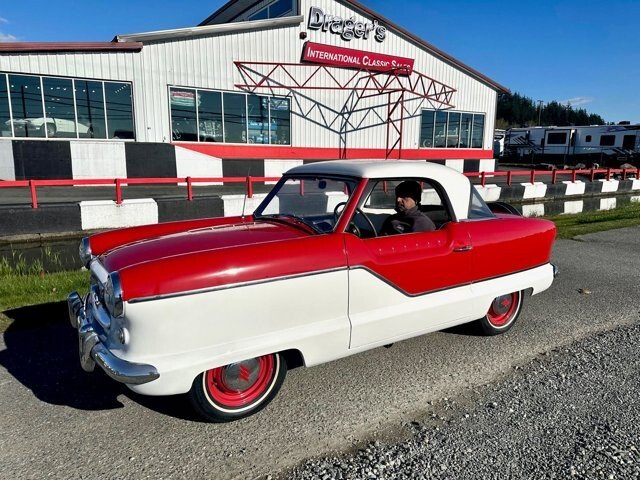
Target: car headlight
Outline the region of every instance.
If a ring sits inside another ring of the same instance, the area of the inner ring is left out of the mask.
[[[81,241],[79,247],[79,255],[80,259],[84,266],[88,267],[88,265],[92,258],[92,253],[90,245],[89,237],[84,237]]]
[[[116,271],[112,273],[110,273],[104,290],[104,302],[107,309],[114,318],[120,318],[123,314],[123,294],[119,275]]]

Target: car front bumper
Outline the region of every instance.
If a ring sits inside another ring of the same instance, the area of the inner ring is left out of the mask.
[[[97,329],[100,328],[87,313],[85,302],[76,291],[69,295],[67,300],[69,311],[69,316],[72,326],[77,329],[79,341],[79,355],[82,368],[88,372],[92,372],[97,364],[103,369],[108,376],[119,382],[132,385],[139,385],[151,382],[160,376],[155,367],[151,365],[129,362],[116,357],[101,341]]]

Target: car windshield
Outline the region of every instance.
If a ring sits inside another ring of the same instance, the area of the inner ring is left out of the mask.
[[[327,233],[333,230],[343,211],[346,204],[355,190],[357,183],[356,179],[333,178],[322,176],[303,176],[297,177],[287,176],[280,181],[254,213],[256,219],[266,219],[296,224],[301,224],[319,233]]]

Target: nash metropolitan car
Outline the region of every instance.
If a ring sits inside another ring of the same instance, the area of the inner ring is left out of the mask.
[[[493,335],[509,330],[520,314],[525,294],[535,295],[549,288],[558,270],[549,262],[557,229],[550,220],[522,217],[504,204],[490,208],[463,174],[441,165],[414,161],[329,161],[304,165],[288,170],[253,213],[237,217],[202,219],[136,227],[95,234],[82,240],[79,255],[91,273],[90,291],[84,299],[75,292],[68,299],[71,324],[78,330],[81,367],[90,372],[97,364],[111,377],[143,395],[168,395],[188,393],[196,410],[208,421],[228,421],[254,414],[275,397],[289,368],[312,366],[419,335],[474,321],[484,334]],[[397,209],[396,185],[408,181],[419,184],[421,193],[415,205],[433,227],[426,231],[383,234],[385,222]]]

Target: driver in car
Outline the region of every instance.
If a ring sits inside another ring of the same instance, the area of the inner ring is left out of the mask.
[[[396,205],[395,209],[397,213],[392,215],[385,220],[381,230],[381,235],[389,235],[430,231],[436,230],[436,226],[432,220],[419,210],[419,206],[422,195],[422,189],[418,181],[408,180],[400,183],[395,187]]]

